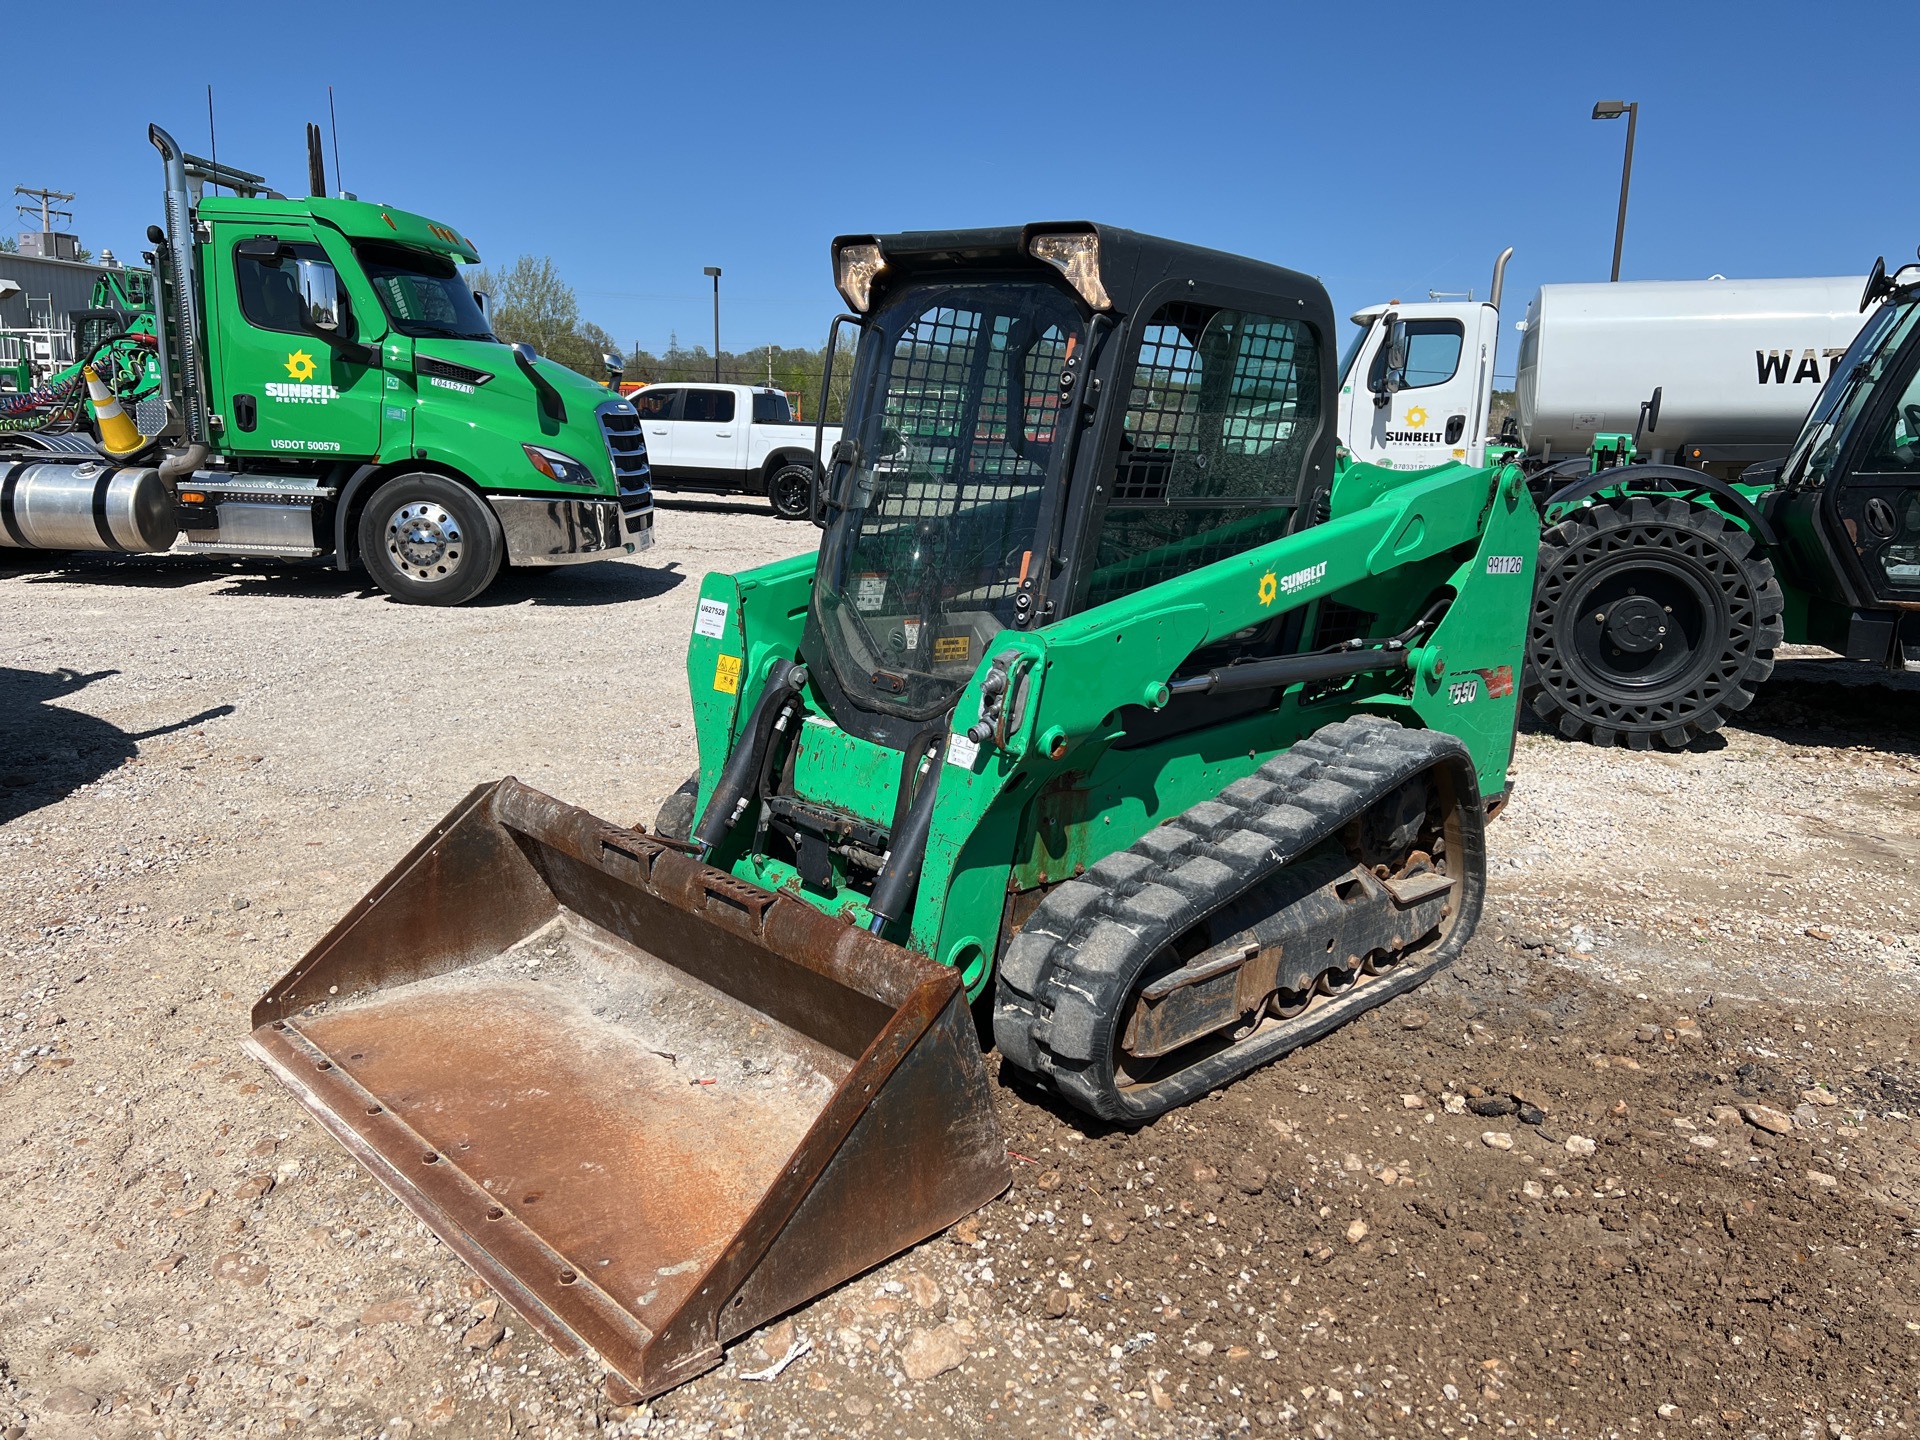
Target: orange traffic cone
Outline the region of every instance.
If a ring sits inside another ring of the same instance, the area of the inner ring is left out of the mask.
[[[134,422],[125,412],[117,398],[92,367],[87,366],[84,373],[102,444],[109,454],[125,457],[145,447],[150,439],[140,434]]]

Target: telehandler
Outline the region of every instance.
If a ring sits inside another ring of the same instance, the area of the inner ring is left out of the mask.
[[[820,554],[705,579],[688,654],[701,768],[652,833],[609,824],[509,779],[477,788],[255,1007],[251,1048],[352,1151],[543,1332],[656,1394],[719,1362],[724,1343],[952,1223],[1003,1189],[1009,1174],[972,1004],[1008,1065],[1099,1120],[1135,1127],[1421,983],[1458,956],[1482,912],[1485,820],[1505,797],[1539,520],[1517,467],[1392,470],[1345,462],[1335,446],[1335,322],[1322,285],[1287,269],[1103,226],[1070,224],[838,239],[834,273],[858,334],[845,430],[816,489]]]

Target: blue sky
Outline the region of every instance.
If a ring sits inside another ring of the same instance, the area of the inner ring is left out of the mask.
[[[470,233],[490,262],[550,254],[592,318],[626,344],[706,341],[712,322],[704,265],[721,265],[724,344],[818,345],[838,304],[828,278],[827,242],[838,232],[1095,218],[1283,263],[1322,277],[1342,314],[1376,300],[1484,287],[1496,251],[1511,243],[1510,318],[1540,282],[1607,278],[1625,124],[1587,118],[1596,98],[1642,102],[1623,278],[1863,273],[1876,253],[1907,258],[1920,238],[1920,190],[1907,182],[1892,143],[1911,126],[1910,87],[1871,58],[1903,24],[1901,6],[1681,3],[1592,5],[1178,4],[761,5],[413,4],[54,6],[26,0],[4,26],[10,64],[8,137],[0,182],[72,190],[82,240],[129,255],[160,210],[158,161],[144,134],[152,119],[204,154],[207,82],[214,84],[221,159],[304,191],[303,122],[326,121],[327,84],[336,88],[343,181],[362,197],[428,213]],[[90,71],[80,57],[110,36],[133,61]]]

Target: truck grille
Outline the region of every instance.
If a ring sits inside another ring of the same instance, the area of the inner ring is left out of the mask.
[[[652,506],[649,466],[640,419],[628,404],[617,402],[600,408],[598,414],[616,478],[624,528],[630,536],[650,527]]]

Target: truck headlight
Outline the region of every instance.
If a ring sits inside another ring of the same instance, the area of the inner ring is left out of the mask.
[[[527,444],[523,448],[532,466],[548,479],[564,484],[593,487],[599,483],[587,466],[563,453],[549,448]]]

